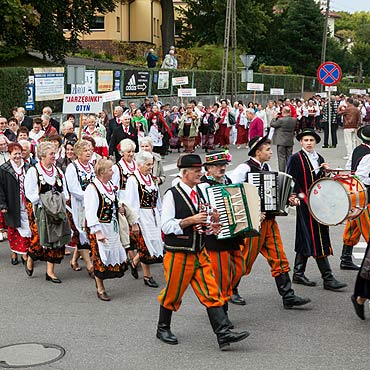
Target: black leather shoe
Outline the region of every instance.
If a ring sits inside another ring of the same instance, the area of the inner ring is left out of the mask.
[[[355,264],[351,261],[343,261],[343,259],[340,263],[340,269],[345,270],[352,270],[356,271],[360,270],[360,266],[359,266]]]
[[[355,296],[353,294],[351,297],[351,300],[354,306],[355,311],[357,315],[361,320],[365,320],[364,309],[364,304],[359,304],[357,301]]]
[[[238,290],[233,290],[233,293],[230,302],[236,305],[246,305],[246,302],[244,298],[239,295]]]
[[[329,148],[329,146],[327,145],[323,145],[322,148]]]
[[[25,268],[26,273],[30,278],[33,274],[33,267],[32,269],[28,269],[27,264],[26,262],[24,266]]]
[[[293,283],[298,284],[304,285],[307,286],[312,286],[310,287],[316,286],[316,282],[310,280],[304,275],[300,276],[302,275],[293,274]]]
[[[137,267],[137,265],[135,265],[132,259],[129,259],[128,262],[130,268],[131,274],[135,279],[138,279],[139,277]]]
[[[285,300],[283,300],[283,305],[285,309],[292,309],[295,307],[297,307],[305,305],[311,302],[311,300],[307,298],[302,298],[298,296],[294,296],[293,299]]]
[[[163,323],[158,323],[156,337],[162,341],[168,344],[173,345],[177,345],[178,343],[177,337],[172,333],[169,326]]]
[[[54,278],[50,276],[46,273],[46,281],[50,281],[54,283],[62,283],[62,281],[58,278]]]
[[[245,331],[239,333],[228,330],[226,333],[218,334],[217,333],[217,338],[219,346],[221,350],[227,349],[224,347],[227,347],[232,343],[238,342],[245,339],[246,338],[250,335],[249,332]]]
[[[324,289],[334,291],[340,290],[341,289],[347,287],[347,284],[339,281],[333,277],[332,279],[328,280],[324,280],[324,284],[323,285]]]
[[[17,257],[15,258],[11,258],[11,264],[14,265],[18,265],[19,262]]]
[[[150,287],[154,288],[158,288],[159,286],[155,280],[154,281],[153,277],[145,277],[144,275],[144,284]]]

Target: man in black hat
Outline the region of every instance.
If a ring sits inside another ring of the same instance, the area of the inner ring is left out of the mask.
[[[343,234],[343,246],[340,265],[340,269],[351,270],[359,270],[359,266],[353,263],[352,256],[353,247],[359,242],[362,235],[367,243],[369,239],[370,226],[370,208],[368,205],[368,210],[363,212],[359,218],[355,220],[348,220]],[[370,126],[367,125],[358,130],[357,135],[363,142],[355,148],[352,154],[351,172],[357,174],[358,169],[360,175],[365,174],[365,178],[360,178],[366,185],[367,177],[370,172],[370,168],[368,169],[366,165],[367,160],[361,161],[364,157],[370,154]]]
[[[197,186],[200,182],[202,163],[200,156],[196,154],[188,154],[180,157],[178,161],[178,166],[181,171],[181,180],[176,186],[169,189],[164,196],[162,208],[162,229],[164,236],[166,254],[163,260],[166,285],[158,297],[160,304],[159,318],[156,336],[165,343],[172,344],[178,344],[176,336],[172,333],[170,328],[172,311],[177,311],[180,307],[183,295],[190,283],[197,297],[206,308],[213,329],[216,335],[220,349],[225,349],[230,343],[241,341],[250,334],[246,331],[239,333],[230,331],[229,323],[223,308],[225,302],[215,280],[208,254],[204,248],[203,233],[208,216],[207,211],[200,211],[201,201]],[[219,226],[211,228],[211,232],[219,233]]]
[[[274,216],[266,214],[261,224],[260,233],[259,237],[246,238],[244,241],[244,247],[242,253],[242,257],[245,264],[245,275],[249,275],[255,261],[260,252],[265,257],[271,268],[271,273],[275,280],[279,294],[282,296],[284,308],[289,309],[304,305],[310,302],[310,299],[303,298],[296,296],[294,291],[291,286],[291,282],[289,274],[290,269],[288,260],[286,256],[281,238],[279,228]],[[240,183],[246,181],[248,172],[259,172],[270,171],[271,169],[267,162],[270,160],[272,155],[271,142],[267,137],[258,137],[258,136],[249,141],[250,150],[248,154],[252,157],[246,162],[238,166],[231,175],[231,178],[234,183]],[[289,200],[293,201],[293,197]]]
[[[296,136],[302,147],[300,151],[292,155],[288,162],[287,173],[291,175],[295,181],[294,192],[300,195],[301,199],[300,204],[297,208],[295,248],[296,255],[294,268],[293,283],[302,284],[308,286],[316,286],[315,282],[309,280],[305,275],[306,265],[309,257],[314,257],[322,276],[324,289],[336,291],[347,286],[340,282],[333,276],[327,256],[333,255],[329,234],[329,227],[321,224],[314,219],[309,210],[307,196],[311,185],[317,180],[325,176],[324,169],[328,169],[328,164],[325,162],[323,157],[315,151],[315,147],[321,140],[320,136],[311,128],[306,128],[301,133]]]
[[[222,295],[226,302],[224,308],[226,313],[228,309],[228,301],[238,305],[246,305],[245,301],[239,294],[238,289],[238,285],[241,278],[243,269],[235,267],[235,262],[241,250],[240,246],[243,244],[243,238],[239,236],[222,240],[218,240],[216,236],[205,234],[204,239],[206,249],[210,257],[216,280],[221,290]],[[231,159],[229,152],[224,150],[215,150],[206,155],[204,166],[207,172],[201,178],[201,183],[199,187],[206,203],[208,203],[208,198],[206,189],[210,186],[221,185],[219,184],[228,185],[232,183],[230,179],[226,174],[226,169]]]

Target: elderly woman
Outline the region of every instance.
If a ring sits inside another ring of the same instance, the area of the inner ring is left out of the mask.
[[[119,191],[123,198],[124,194],[128,177],[133,174],[137,167],[136,163],[134,159],[136,144],[132,140],[128,139],[123,139],[119,145],[119,152],[122,157],[113,167],[112,183]],[[135,260],[135,251],[131,248],[127,250],[129,258],[128,262],[130,267],[132,276],[136,279],[138,279],[137,265],[138,259],[138,255]]]
[[[77,240],[77,248],[74,253],[70,264],[72,269],[79,272],[81,270],[77,262],[79,255],[81,255],[86,265],[87,270],[90,276],[93,277],[93,266],[89,254],[90,246],[88,236],[85,229],[84,192],[89,184],[94,180],[95,176],[94,168],[90,161],[92,153],[90,141],[82,140],[74,144],[74,151],[77,158],[70,164],[68,166],[65,173],[66,180],[71,199],[71,210],[72,220],[71,224],[74,235]]]
[[[82,133],[82,137],[89,136],[94,138],[96,145],[94,151],[98,154],[104,158],[108,158],[108,144],[106,138],[106,130],[104,126],[96,124],[96,115],[89,115],[86,122],[86,126]]]
[[[112,300],[105,291],[104,282],[105,279],[118,278],[122,277],[127,269],[125,249],[122,247],[118,230],[118,212],[123,213],[125,208],[118,206],[118,200],[115,189],[111,181],[113,173],[112,167],[113,165],[112,161],[106,159],[102,159],[95,165],[95,171],[96,177],[87,187],[84,193],[84,201],[86,221],[90,231],[90,238],[95,278],[97,289],[97,295],[100,300],[107,301]]]
[[[22,160],[22,146],[18,143],[9,143],[8,150],[10,156],[9,160],[0,166],[0,212],[4,215],[5,221],[8,226],[8,239],[10,248],[12,252],[11,261],[12,265],[18,264],[17,254],[21,255],[22,262],[25,263],[27,256],[27,251],[30,244],[31,231],[29,226],[26,200],[24,188],[24,181],[25,175],[30,166]]]
[[[26,197],[33,205],[34,216],[36,221],[37,229],[35,226],[33,217],[29,220],[32,234],[32,239],[31,244],[28,250],[28,257],[25,269],[28,276],[32,276],[33,272],[33,261],[38,260],[45,260],[47,264],[46,280],[55,283],[61,283],[61,280],[55,275],[54,268],[55,263],[60,264],[63,258],[65,250],[65,244],[69,243],[71,238],[71,231],[66,214],[65,203],[69,196],[63,173],[55,166],[56,146],[48,141],[39,144],[37,151],[40,162],[29,169],[26,175],[24,185],[25,193]]]
[[[158,285],[151,275],[149,264],[160,263],[163,261],[163,247],[160,218],[161,206],[159,190],[151,174],[153,166],[153,155],[146,151],[141,151],[136,156],[137,168],[132,175],[128,178],[124,195],[125,200],[128,206],[134,210],[138,216],[137,221],[139,228],[138,230],[132,230],[133,236],[138,252],[144,275],[144,284],[155,289]]]
[[[152,175],[153,179],[156,183],[158,186],[163,184],[165,182],[166,178],[165,172],[164,172],[162,164],[161,158],[157,153],[153,153],[153,145],[152,141],[150,137],[144,137],[141,141],[140,145],[140,149],[144,151],[146,151],[152,154],[153,156],[153,164]]]
[[[186,153],[190,153],[194,152],[195,139],[198,135],[199,118],[193,111],[192,105],[188,104],[186,107],[186,112],[182,116],[180,121],[179,130],[179,136],[182,137],[183,142]]]

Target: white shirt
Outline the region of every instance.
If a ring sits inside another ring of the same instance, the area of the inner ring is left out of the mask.
[[[229,175],[228,176],[231,180],[233,184],[237,184],[242,183],[246,181],[246,174],[250,172],[251,172],[251,170],[250,166],[246,163],[242,163],[235,168],[233,172]],[[253,158],[254,161],[262,167],[265,164],[260,162],[257,159]],[[270,165],[267,164],[269,168],[269,172],[271,169]]]
[[[370,154],[366,154],[361,160],[358,165],[355,175],[359,177],[360,181],[365,185],[370,186]]]
[[[172,192],[171,191],[167,191],[164,196],[162,204],[161,227],[164,234],[168,234],[183,235],[183,229],[179,225],[182,219],[176,219],[175,217],[176,211],[176,207]],[[190,194],[193,189],[181,181],[180,180],[179,184],[182,189],[190,198]]]
[[[320,169],[319,167],[319,163],[318,161],[319,157],[316,151],[311,152],[311,153],[302,148],[303,152],[307,155],[313,168],[315,169],[315,173],[317,174],[318,173]]]

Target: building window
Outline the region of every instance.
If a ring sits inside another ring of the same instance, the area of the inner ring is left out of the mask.
[[[120,32],[120,17],[116,17],[117,32]]]
[[[175,28],[174,33],[175,37],[181,37],[182,33],[183,25],[182,26],[182,21],[180,20],[175,20],[174,27]]]
[[[94,20],[90,28],[91,31],[104,30],[105,30],[105,23],[104,25],[105,17],[103,16],[96,16],[95,15]]]

